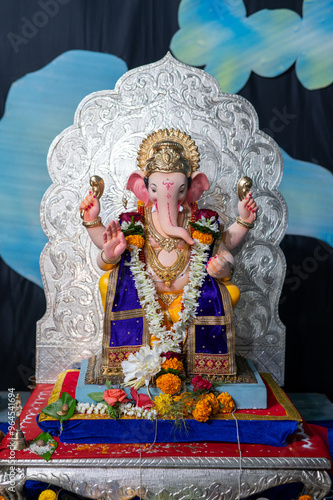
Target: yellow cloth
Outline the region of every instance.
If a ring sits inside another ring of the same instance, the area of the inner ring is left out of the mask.
[[[111,270],[106,272],[101,276],[101,277],[99,281],[99,288],[102,301],[103,309],[105,311],[106,298],[107,294],[108,283]]]
[[[224,284],[226,287],[231,297],[231,299],[232,307],[234,308],[237,304],[240,298],[240,291],[238,287],[230,281],[226,281],[228,282],[224,282]]]

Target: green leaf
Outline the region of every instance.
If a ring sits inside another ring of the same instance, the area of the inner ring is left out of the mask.
[[[192,228],[197,230],[202,233],[205,233],[212,234],[215,239],[218,238],[219,234],[219,233],[214,231],[208,227],[204,226],[201,225],[195,222],[191,222],[189,223]]]
[[[89,393],[88,396],[89,397],[93,400],[97,402],[102,402],[103,400],[104,402],[103,397],[104,392],[92,392],[94,393]]]
[[[60,398],[55,402],[50,404],[41,410],[46,415],[50,416],[60,421],[61,423],[71,418],[74,413],[76,405],[76,400],[71,397],[67,392],[63,392]],[[70,407],[66,415],[58,415],[57,412],[62,410],[62,405],[66,404]]]
[[[113,406],[107,404],[108,414],[111,418],[116,420],[120,418],[121,416],[121,414],[119,404],[117,401]]]
[[[42,439],[46,445],[48,441],[52,441],[52,444],[54,444],[54,447],[52,451],[44,453],[45,454],[40,455],[37,453],[40,456],[47,461],[49,461],[52,455],[56,449],[58,445],[57,441],[48,433],[44,432],[43,432],[40,434],[34,439],[33,440],[30,445],[34,443],[38,440]]]
[[[111,382],[108,378],[105,382],[107,389],[110,390],[111,388]]]

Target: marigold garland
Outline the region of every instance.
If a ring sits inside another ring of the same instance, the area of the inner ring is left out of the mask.
[[[203,400],[198,401],[195,408],[192,413],[194,419],[200,422],[206,422],[209,418],[212,412],[212,408],[211,404],[205,399],[201,399]]]
[[[165,394],[168,394],[173,395],[180,391],[180,390],[182,386],[182,382],[180,378],[178,376],[171,373],[166,373],[168,374],[164,374],[157,378],[156,382],[156,386]]]
[[[125,238],[127,242],[127,245],[130,251],[132,251],[131,245],[132,246],[134,246],[140,249],[144,247],[145,241],[145,240],[142,236],[138,235],[129,235],[125,237]]]
[[[211,405],[212,409],[212,415],[216,415],[220,410],[220,406],[218,398],[212,393],[210,393],[206,395],[204,399]]]
[[[235,408],[235,404],[231,396],[226,392],[222,392],[217,398],[223,407],[220,407],[220,412],[223,413],[231,413]]]
[[[210,245],[214,240],[214,238],[212,234],[208,233],[203,233],[197,230],[194,230],[192,234],[193,239],[195,239],[199,241],[201,243],[208,244]]]
[[[181,373],[184,369],[183,363],[176,358],[172,357],[174,358],[165,359],[167,360],[163,363],[162,363],[161,367],[166,370],[170,369],[177,370]]]

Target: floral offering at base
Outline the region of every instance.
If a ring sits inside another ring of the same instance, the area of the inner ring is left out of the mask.
[[[123,389],[106,388],[91,394],[91,403],[76,402],[76,409],[71,418],[62,422],[63,429],[60,428],[60,416],[52,417],[41,413],[38,419],[38,426],[44,431],[56,436],[64,443],[147,443],[209,441],[237,442],[235,418],[237,418],[241,442],[266,443],[276,446],[283,446],[288,435],[296,431],[297,423],[301,418],[283,392],[269,375],[265,375],[264,381],[268,392],[268,408],[260,410],[234,410],[233,415],[222,411],[233,411],[232,399],[223,393],[219,401],[219,393],[212,382],[201,376],[193,377],[186,385],[185,380],[179,393],[172,395],[161,392],[156,395],[156,390],[143,388],[138,391],[133,387],[126,390],[127,397],[122,393]],[[71,370],[60,375],[49,400],[49,406],[58,401],[60,396],[65,397],[71,407],[70,397],[74,395],[80,370]],[[111,405],[105,400],[111,393]],[[164,353],[165,358],[170,357],[168,353]]]

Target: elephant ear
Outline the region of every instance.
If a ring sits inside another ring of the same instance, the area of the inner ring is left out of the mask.
[[[127,189],[132,191],[138,199],[139,200],[143,201],[146,206],[147,206],[150,200],[149,197],[148,191],[146,188],[144,181],[144,176],[143,172],[139,171],[135,171],[137,172],[132,173],[129,178],[127,184]]]
[[[190,207],[193,202],[198,200],[201,196],[203,192],[208,190],[209,188],[209,183],[207,177],[204,173],[200,172],[196,172],[192,174],[192,179],[190,187],[188,190],[186,200],[187,203]]]

